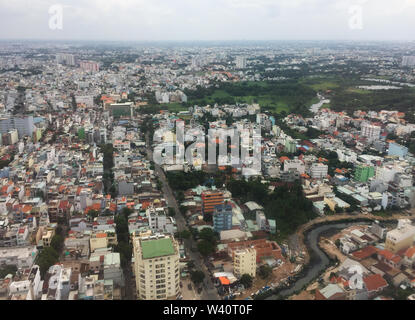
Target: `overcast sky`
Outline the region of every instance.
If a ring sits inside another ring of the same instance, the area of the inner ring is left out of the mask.
[[[415,40],[415,0],[51,0],[0,0],[0,39],[51,39],[74,40],[232,40]],[[49,26],[50,15],[49,8],[57,4],[63,5],[63,30],[51,30]],[[359,6],[362,10],[361,23],[359,17]]]

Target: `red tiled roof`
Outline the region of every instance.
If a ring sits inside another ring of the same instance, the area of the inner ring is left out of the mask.
[[[405,255],[406,257],[410,258],[414,257],[415,253],[415,246],[412,247],[406,250]]]
[[[377,291],[383,288],[388,286],[388,284],[384,278],[379,274],[373,274],[375,275],[371,275],[363,279],[364,282],[368,291],[370,292],[373,291]]]
[[[368,258],[369,257],[378,252],[378,249],[373,246],[369,246],[354,252],[353,251],[352,255],[359,260]]]
[[[395,254],[394,253],[390,251],[385,249],[386,250],[382,250],[377,253],[382,256],[388,260],[391,260]]]

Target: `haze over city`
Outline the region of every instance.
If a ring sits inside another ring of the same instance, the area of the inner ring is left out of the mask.
[[[169,1],[165,0],[70,0],[20,0],[14,1],[0,0],[0,39],[78,40],[176,41],[211,40],[413,40],[413,31],[415,27],[415,0],[410,0],[261,0],[214,0],[210,1],[194,0]],[[49,25],[50,15],[49,8],[59,4],[63,9],[63,22],[62,29],[52,30]]]

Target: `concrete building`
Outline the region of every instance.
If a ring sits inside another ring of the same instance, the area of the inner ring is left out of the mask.
[[[389,146],[388,156],[398,156],[399,158],[403,158],[407,155],[408,151],[408,148],[404,146],[394,143],[390,143]]]
[[[238,56],[236,59],[236,68],[239,69],[245,69],[247,64],[247,60],[246,57],[242,56]]]
[[[232,210],[232,206],[228,204],[223,204],[221,205],[215,206],[215,208],[213,214],[213,221],[214,231],[219,233],[222,231],[224,231],[232,229],[232,218],[233,214]]]
[[[0,132],[2,135],[7,133],[14,129],[17,130],[19,138],[26,136],[32,137],[33,133],[35,129],[34,123],[33,116],[8,116],[0,118]]]
[[[134,237],[133,242],[134,269],[136,280],[137,296],[139,300],[174,300],[180,295],[179,250],[179,245],[173,236],[158,235],[147,237]]]
[[[22,268],[29,269],[33,266],[34,261],[37,257],[38,251],[35,246],[26,246],[28,247],[10,248],[3,248],[0,251],[0,265],[14,265],[18,268]]]
[[[295,153],[297,149],[297,142],[295,140],[288,138],[285,141],[285,152],[290,153]]]
[[[294,160],[285,160],[284,163],[284,171],[287,172],[291,170],[289,169],[293,169],[297,171],[298,173],[303,174],[305,173],[305,163],[297,158],[292,159]]]
[[[328,166],[321,163],[313,163],[310,169],[310,173],[312,178],[315,179],[323,179],[327,177],[328,171]]]
[[[80,64],[80,68],[84,71],[98,72],[99,70],[99,63],[92,61],[81,61]]]
[[[367,138],[370,140],[375,140],[379,139],[381,131],[381,127],[380,126],[372,125],[369,123],[364,123],[363,125],[362,123],[361,134],[362,136]]]
[[[207,216],[212,215],[216,206],[224,204],[224,196],[223,192],[217,191],[206,191],[202,193],[202,212],[204,216]]]
[[[264,212],[260,211],[257,211],[256,214],[256,222],[259,229],[259,230],[268,231],[269,228],[267,220],[265,215]]]
[[[402,61],[402,66],[405,67],[415,67],[415,56],[403,56]]]
[[[395,253],[403,249],[409,248],[413,245],[415,237],[415,226],[409,224],[405,224],[395,229],[388,232],[386,236],[385,249],[389,250]]]
[[[361,165],[356,167],[354,175],[354,179],[360,182],[367,182],[371,177],[375,176],[375,171],[373,166]]]
[[[58,64],[65,64],[70,66],[74,66],[75,64],[75,59],[74,55],[70,54],[57,54],[56,56],[56,60]]]
[[[252,248],[245,248],[247,249],[238,250],[234,252],[233,260],[234,272],[235,276],[239,278],[246,274],[247,274],[254,278],[256,275],[256,270],[257,266],[256,259],[256,250]]]

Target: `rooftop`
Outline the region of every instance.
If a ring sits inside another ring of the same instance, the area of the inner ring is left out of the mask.
[[[141,241],[141,243],[143,259],[149,259],[162,256],[173,255],[175,252],[173,244],[171,238],[164,238],[162,239],[154,239]]]

